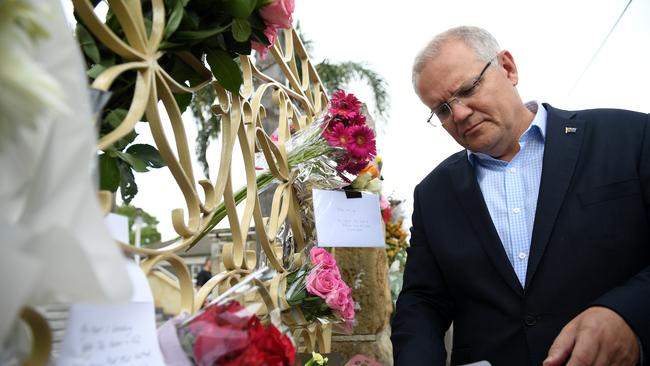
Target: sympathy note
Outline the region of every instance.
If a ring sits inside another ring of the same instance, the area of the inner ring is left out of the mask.
[[[57,362],[57,366],[107,366],[118,365],[159,366],[164,364],[157,340],[153,303],[141,302],[118,305],[96,304],[75,304],[71,306],[60,354]]]
[[[334,191],[314,189],[313,194],[315,221],[318,240],[318,246],[325,247],[384,247],[385,243],[378,195],[370,193],[361,193],[360,197],[348,198],[345,191]]]

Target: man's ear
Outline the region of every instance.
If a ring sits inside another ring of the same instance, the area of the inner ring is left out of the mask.
[[[516,65],[513,57],[511,53],[507,50],[503,50],[499,55],[498,60],[501,67],[505,72],[505,76],[511,81],[513,86],[516,86],[518,82],[518,73]]]

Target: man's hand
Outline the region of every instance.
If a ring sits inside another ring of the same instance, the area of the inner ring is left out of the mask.
[[[568,323],[562,330],[555,340],[550,348],[547,359],[543,362],[543,366],[561,366],[565,361],[567,366],[610,366],[614,365],[627,366],[634,366],[639,360],[639,348],[636,336],[627,323],[616,312],[604,307],[591,307],[580,314]]]

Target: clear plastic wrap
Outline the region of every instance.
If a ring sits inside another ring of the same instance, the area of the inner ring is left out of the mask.
[[[354,320],[355,312],[351,289],[342,279],[336,261],[332,255],[323,248],[313,247],[309,251],[308,257],[300,267],[295,269],[287,276],[286,293],[286,299],[289,305],[300,308],[306,321],[310,322],[317,321],[323,324],[336,324],[342,331],[351,330]]]
[[[203,366],[228,366],[260,364],[293,366],[295,359],[295,347],[291,338],[281,330],[279,309],[271,310],[268,317],[259,318],[256,313],[263,305],[258,300],[252,303],[244,302],[245,298],[263,287],[262,281],[267,281],[275,272],[267,267],[249,275],[210,302],[206,307],[193,316],[181,316],[162,326],[159,331],[162,348],[169,350],[165,354],[166,361],[187,359],[187,364]],[[176,329],[170,337],[168,330],[170,324]],[[267,304],[272,302],[266,293]],[[160,331],[165,331],[164,338]],[[170,350],[177,350],[173,354]]]

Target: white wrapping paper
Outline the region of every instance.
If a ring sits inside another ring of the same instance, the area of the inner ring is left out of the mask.
[[[59,0],[31,0],[32,6],[41,8],[47,19],[41,23],[49,33],[49,37],[39,41],[31,51],[34,59],[57,80],[63,91],[59,97],[68,108],[52,108],[30,120],[15,120],[4,126],[0,138],[0,272],[0,340],[4,339],[23,304],[36,305],[60,301],[77,302],[116,302],[129,300],[131,289],[124,259],[119,248],[109,235],[97,202],[92,172],[96,160],[94,123],[91,114],[83,63],[71,29],[66,22]],[[13,93],[10,89],[3,89],[1,93]],[[26,74],[25,81],[32,80]]]

